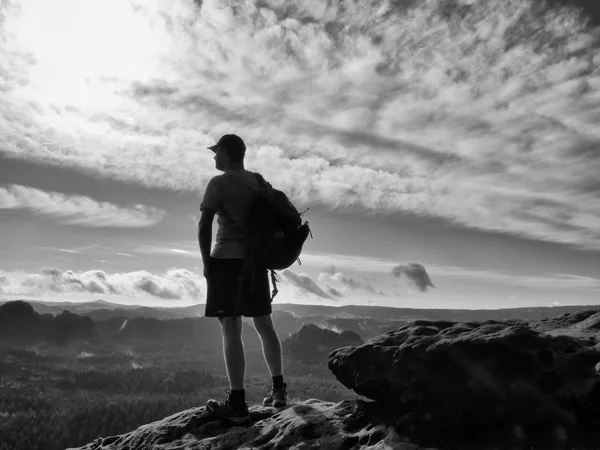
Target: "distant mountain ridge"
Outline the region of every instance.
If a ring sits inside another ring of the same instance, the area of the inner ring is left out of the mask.
[[[478,310],[456,309],[419,309],[361,305],[338,306],[289,304],[283,303],[273,303],[273,311],[284,311],[292,314],[298,318],[305,318],[311,316],[320,316],[324,318],[351,319],[366,318],[397,321],[430,320],[471,321],[516,319],[527,320],[540,320],[568,313],[574,313],[587,310],[600,310],[600,305],[579,305],[544,307],[531,307],[509,308],[491,310],[485,309]],[[152,307],[137,305],[124,305],[101,300],[77,303],[63,302],[62,303],[22,300],[31,304],[37,313],[58,315],[65,309],[76,314],[88,316],[94,320],[107,320],[113,318],[134,318],[143,317],[161,319],[172,319],[204,316],[204,303],[185,307]],[[0,305],[7,302],[0,300]]]

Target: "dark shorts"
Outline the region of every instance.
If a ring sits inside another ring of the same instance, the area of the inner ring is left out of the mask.
[[[205,317],[233,317],[238,316],[255,317],[267,315],[272,313],[270,288],[267,270],[263,267],[253,267],[246,261],[239,259],[219,259],[211,257],[211,261],[206,279],[207,283],[207,292],[205,312]]]

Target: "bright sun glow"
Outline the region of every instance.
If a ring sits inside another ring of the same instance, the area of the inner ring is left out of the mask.
[[[162,27],[154,26],[127,1],[117,0],[94,1],[86,0],[60,0],[49,2],[45,1],[25,0],[20,11],[9,24],[23,51],[31,54],[35,62],[29,73],[31,94],[54,104],[103,108],[117,99],[111,88],[133,80],[146,80],[156,76],[160,65],[160,57],[165,41]]]

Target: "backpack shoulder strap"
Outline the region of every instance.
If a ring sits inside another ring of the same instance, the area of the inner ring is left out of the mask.
[[[264,190],[267,190],[272,189],[272,185],[265,180],[263,176],[259,173],[255,173],[256,177],[257,178],[260,185]]]

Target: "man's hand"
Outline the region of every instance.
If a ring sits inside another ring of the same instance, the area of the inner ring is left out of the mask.
[[[205,278],[208,278],[208,275],[210,271],[210,257],[209,259],[203,262],[203,274]]]

